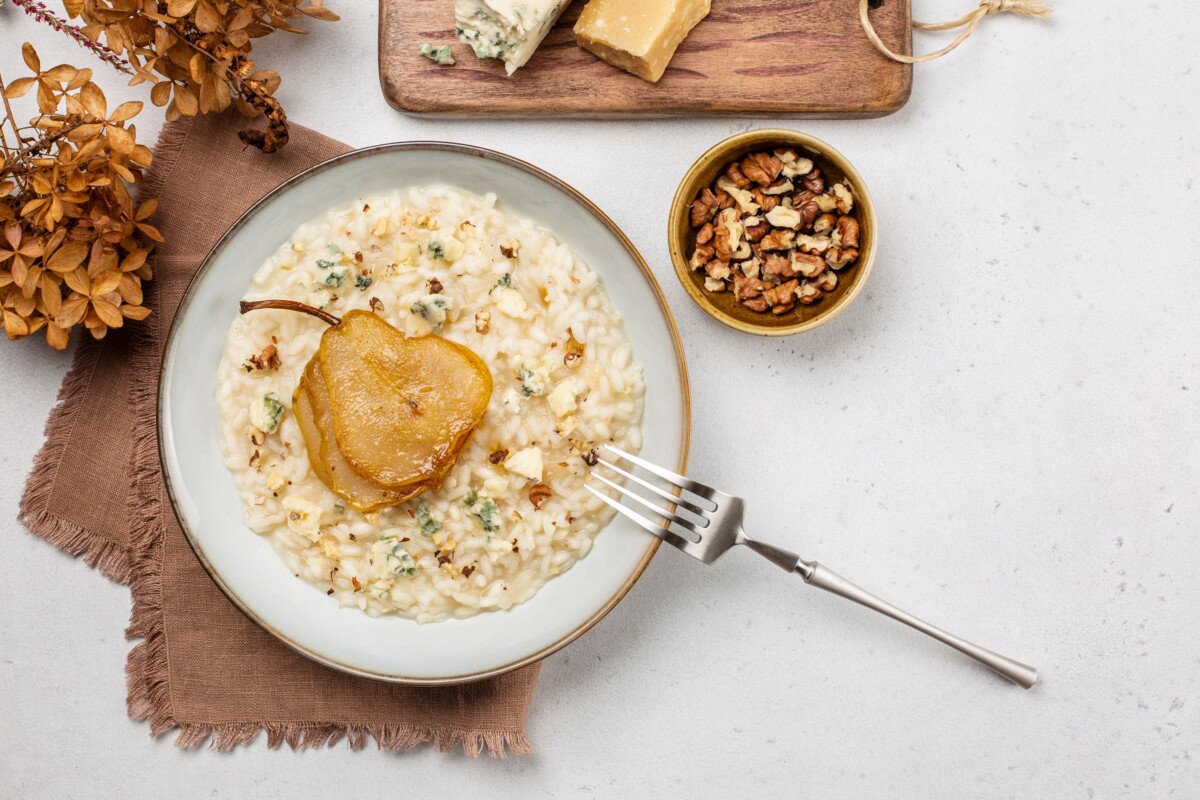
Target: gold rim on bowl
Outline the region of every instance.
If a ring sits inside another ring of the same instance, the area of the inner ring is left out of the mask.
[[[670,257],[678,279],[693,301],[714,319],[741,332],[764,336],[787,336],[811,330],[830,321],[849,306],[865,286],[873,267],[877,247],[876,222],[872,200],[864,180],[847,158],[827,143],[811,135],[787,129],[771,128],[743,132],[722,140],[701,155],[691,166],[681,181],[671,204],[668,222],[668,242]],[[712,293],[704,289],[701,274],[689,268],[689,254],[694,244],[695,233],[690,224],[690,204],[700,190],[712,184],[729,162],[755,151],[782,146],[793,147],[812,157],[831,184],[845,179],[853,189],[860,228],[860,256],[857,262],[838,273],[839,285],[830,295],[809,306],[799,305],[791,312],[778,316],[752,311],[737,303],[730,292]]]
[[[220,238],[207,255],[186,289],[171,325],[164,346],[157,393],[159,458],[168,501],[191,549],[205,570],[224,595],[250,620],[294,651],[316,662],[345,673],[392,683],[427,686],[462,684],[494,677],[535,663],[573,642],[599,622],[622,600],[645,571],[662,542],[654,538],[645,554],[629,577],[599,610],[568,634],[537,652],[501,666],[473,673],[433,678],[421,678],[381,673],[359,668],[330,659],[294,641],[250,609],[222,579],[207,558],[180,510],[169,479],[161,409],[164,405],[166,364],[181,318],[194,297],[194,292],[218,253],[225,248],[238,230],[263,207],[287,190],[308,179],[343,162],[379,153],[415,150],[437,150],[465,154],[506,164],[532,175],[569,196],[585,208],[613,234],[634,260],[654,295],[670,331],[681,383],[681,439],[677,471],[685,475],[689,455],[691,427],[690,384],[681,336],[665,296],[652,271],[632,242],[608,215],[576,189],[548,172],[515,157],[476,146],[445,142],[415,141],[376,145],[347,152],[318,163],[281,183],[245,211]]]

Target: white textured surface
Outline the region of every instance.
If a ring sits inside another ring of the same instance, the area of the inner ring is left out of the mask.
[[[805,586],[745,552],[711,569],[664,550],[626,601],[584,639],[547,661],[528,725],[536,755],[501,762],[432,753],[271,752],[262,742],[229,755],[180,751],[124,716],[127,592],[24,532],[14,520],[20,486],[68,359],[33,343],[0,346],[7,434],[0,452],[0,524],[5,566],[0,588],[0,797],[315,797],[344,795],[477,796],[936,798],[1191,798],[1200,788],[1200,487],[1200,350],[1199,188],[1200,64],[1193,41],[1200,11],[1185,3],[1060,3],[1054,24],[995,19],[953,57],[918,69],[913,100],[897,116],[877,121],[783,122],[827,138],[856,162],[876,198],[883,239],[873,283],[850,311],[825,329],[783,341],[752,340],[719,327],[692,305],[675,280],[666,256],[665,213],[677,181],[695,155],[728,133],[771,121],[713,120],[618,122],[424,121],[388,109],[377,90],[373,4],[335,3],[347,18],[306,38],[264,43],[260,59],[286,76],[282,97],[295,120],[357,145],[419,137],[487,145],[533,161],[577,186],[617,219],[652,263],[677,313],[694,376],[694,475],[751,498],[750,527],[971,638],[1040,666],[1045,682],[1029,693],[1015,689],[911,631]],[[48,63],[84,57],[8,5],[0,10],[0,71],[18,74],[17,42],[33,37]],[[921,0],[921,17],[955,16],[968,2]],[[148,110],[140,132],[152,140],[158,117]],[[114,99],[128,94],[96,65]]]

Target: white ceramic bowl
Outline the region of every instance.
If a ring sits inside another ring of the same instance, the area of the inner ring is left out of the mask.
[[[681,472],[685,471],[690,424],[687,374],[679,334],[658,285],[639,254],[614,223],[576,191],[550,175],[511,157],[469,146],[439,143],[400,143],[354,151],[321,164],[286,182],[252,207],[215,246],[184,297],[167,344],[159,393],[159,434],[162,463],[173,508],[198,558],[228,597],[254,621],[294,649],[329,666],[363,676],[414,684],[458,683],[498,674],[533,662],[577,638],[615,606],[642,573],[659,542],[619,517],[598,534],[591,552],[567,572],[549,581],[531,600],[512,609],[424,625],[396,617],[371,617],[356,609],[342,609],[319,589],[294,577],[268,541],[248,530],[241,501],[220,453],[216,399],[217,368],[228,329],[255,270],[300,225],[330,209],[366,195],[409,185],[452,184],[477,193],[495,192],[506,211],[536,221],[574,249],[600,277],[623,319],[637,360],[645,365],[644,457]]]

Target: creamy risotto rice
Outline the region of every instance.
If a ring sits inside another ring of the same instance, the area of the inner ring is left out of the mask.
[[[245,299],[294,299],[340,315],[355,308],[372,309],[409,336],[439,335],[473,349],[490,367],[495,387],[483,421],[440,486],[398,506],[364,515],[329,490],[311,470],[303,440],[290,408],[292,394],[327,325],[315,318],[290,311],[257,311],[238,318],[230,328],[220,368],[218,405],[224,456],[242,497],[251,529],[270,539],[290,570],[345,605],[373,614],[397,613],[427,622],[511,607],[528,599],[547,581],[584,557],[613,512],[583,489],[592,450],[605,441],[634,452],[640,449],[644,384],[619,317],[595,274],[567,247],[542,228],[499,209],[494,195],[478,196],[456,188],[432,186],[367,197],[301,226],[258,270]]]

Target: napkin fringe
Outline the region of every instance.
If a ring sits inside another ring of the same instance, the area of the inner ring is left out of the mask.
[[[170,687],[169,662],[164,625],[162,583],[164,515],[166,503],[161,479],[157,433],[157,381],[160,353],[157,336],[160,317],[155,313],[133,331],[130,346],[131,385],[128,396],[135,416],[132,461],[132,490],[129,496],[130,548],[132,611],[125,638],[142,640],[131,649],[126,661],[127,713],[134,721],[148,721],[154,738],[173,728],[181,728],[176,744],[182,747],[189,733],[175,719]],[[194,120],[184,117],[161,128],[154,150],[157,155],[143,176],[138,199],[157,197],[174,169]],[[157,292],[153,281],[147,286],[147,305],[151,305]]]
[[[167,178],[173,170],[185,140],[192,129],[194,117],[182,117],[177,120],[165,123],[160,132],[153,150],[154,158],[142,178],[138,192],[139,200],[158,197]],[[170,158],[163,158],[162,153],[168,153]]]
[[[438,752],[450,752],[461,746],[467,756],[474,758],[486,752],[493,758],[505,758],[507,754],[524,755],[532,752],[532,747],[522,733],[491,731],[485,732],[453,731],[432,727],[381,724],[361,725],[294,723],[239,723],[174,725],[180,730],[173,744],[183,749],[199,749],[207,743],[210,750],[223,752],[252,743],[265,731],[269,749],[279,749],[285,744],[293,751],[333,747],[345,740],[351,750],[364,749],[372,738],[383,752],[407,751],[430,742]]]
[[[30,531],[69,555],[79,557],[111,580],[127,585],[131,578],[131,566],[127,551],[112,540],[98,535],[75,523],[51,513],[48,508],[51,494],[55,485],[55,475],[71,440],[70,434],[56,436],[57,432],[74,430],[80,406],[100,359],[101,345],[94,341],[85,341],[79,345],[71,366],[60,388],[55,405],[44,427],[45,443],[37,455],[26,481],[19,507],[18,521]]]
[[[133,377],[130,392],[130,399],[135,417],[132,468],[133,489],[129,501],[132,612],[125,638],[142,640],[131,649],[126,664],[128,714],[133,720],[150,722],[152,736],[157,736],[176,726],[170,692],[169,663],[163,616],[162,571],[163,489],[160,484],[156,416],[157,383],[144,377],[156,374],[157,351],[152,324],[145,324],[136,331],[130,350]],[[169,125],[163,130],[163,137],[168,134]]]

